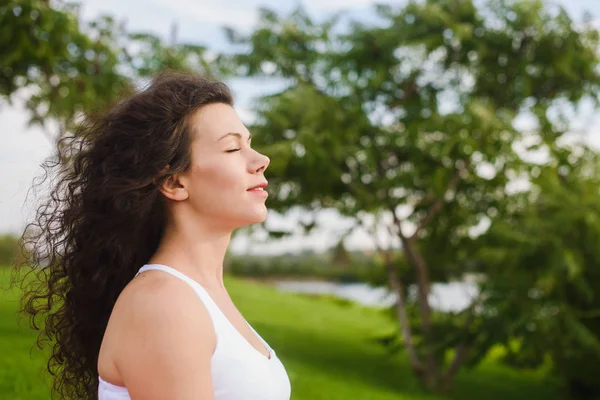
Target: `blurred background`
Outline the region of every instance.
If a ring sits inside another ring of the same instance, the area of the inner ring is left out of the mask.
[[[226,260],[226,284],[241,312],[277,351],[290,375],[293,399],[600,399],[600,126],[599,99],[600,3],[596,0],[437,0],[373,2],[369,0],[241,1],[198,2],[187,0],[99,1],[0,0],[0,266],[0,399],[50,399],[43,351],[30,351],[36,336],[17,315],[19,292],[8,287],[10,265],[18,255],[18,238],[43,192],[27,192],[60,138],[72,131],[81,116],[101,109],[124,93],[144,86],[154,74],[165,69],[189,70],[223,79],[235,93],[237,111],[252,133],[254,148],[270,156],[268,214],[265,223],[237,231]]]

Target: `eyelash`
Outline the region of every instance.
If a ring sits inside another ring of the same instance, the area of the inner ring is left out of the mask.
[[[235,149],[228,150],[225,152],[232,153],[238,151],[242,150],[240,149],[242,148],[239,148]]]

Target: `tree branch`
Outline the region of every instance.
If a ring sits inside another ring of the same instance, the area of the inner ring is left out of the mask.
[[[412,338],[412,330],[406,312],[406,306],[404,296],[404,286],[402,281],[398,275],[392,260],[389,248],[385,250],[379,240],[377,233],[377,217],[371,233],[374,238],[375,245],[378,251],[383,255],[390,285],[392,291],[397,297],[397,301],[395,305],[396,316],[402,336],[409,358],[413,370],[421,374],[424,370],[423,365],[418,356]],[[392,233],[389,227],[388,225],[388,230]]]
[[[435,217],[442,209],[444,204],[444,200],[445,196],[448,192],[455,191],[460,180],[460,176],[465,167],[463,166],[457,169],[454,174],[445,191],[444,190],[444,195],[437,199],[430,207],[426,215],[423,219],[418,225],[416,229],[411,238],[416,237],[424,228],[430,224]],[[429,195],[425,198],[432,199],[433,195]]]
[[[416,248],[414,236],[408,237],[402,232],[401,222],[397,216],[393,207],[390,207],[394,222],[398,230],[398,236],[400,237],[404,251],[409,261],[415,268],[417,272],[418,293],[418,297],[424,329],[427,335],[431,328],[431,311],[428,299],[429,285],[429,278],[428,269],[425,261]]]
[[[466,340],[463,340],[456,348],[454,357],[450,365],[442,377],[442,384],[448,389],[466,358],[471,348],[467,345]],[[475,319],[475,309],[477,305],[479,305],[483,297],[482,292],[480,292],[476,299],[472,303],[469,308],[469,315],[466,320],[462,330],[463,334],[467,332]]]
[[[423,334],[426,344],[431,344],[432,338],[432,324],[431,309],[428,296],[430,283],[428,267],[426,262],[417,248],[415,237],[407,238],[402,231],[401,222],[398,218],[393,207],[389,207],[393,216],[394,222],[398,230],[398,235],[401,239],[404,252],[410,264],[416,269],[417,283],[418,290],[417,292],[423,330]],[[438,369],[438,365],[433,351],[428,351],[426,358],[426,380],[435,379]]]
[[[403,234],[401,223],[396,214],[394,206],[388,201],[387,205],[392,214],[394,223],[398,230],[398,236],[400,237],[404,251],[410,264],[415,267],[417,273],[418,295],[418,302],[420,310],[424,336],[426,344],[430,344],[432,336],[432,326],[431,309],[428,297],[430,280],[429,277],[428,267],[424,259],[418,250],[415,242],[416,236],[414,235],[408,238]],[[426,373],[426,380],[434,379],[437,374],[438,367],[435,355],[432,351],[428,351],[426,359],[426,367],[421,363],[414,369],[418,372]],[[397,285],[395,289],[398,295],[402,295],[402,289],[401,282],[392,268],[388,268],[388,278],[392,286]],[[379,152],[375,152],[375,159],[379,177],[385,177],[385,169]],[[408,322],[405,315],[405,321],[402,326],[408,326]],[[400,321],[401,317],[399,314],[398,318]]]
[[[465,361],[469,351],[470,351],[470,348],[466,346],[465,342],[462,342],[456,349],[455,356],[451,364],[444,374],[441,381],[443,389],[449,390],[455,377],[459,370],[461,365]]]

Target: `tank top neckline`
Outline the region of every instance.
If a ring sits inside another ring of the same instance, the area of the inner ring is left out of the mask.
[[[238,330],[229,320],[204,287],[198,282],[175,268],[163,264],[155,263],[148,263],[141,267],[136,275],[147,270],[150,270],[154,268],[145,268],[148,267],[157,266],[168,270],[175,275],[183,278],[192,282],[202,289],[211,303],[216,309],[220,315],[226,322],[228,325],[247,346],[255,352],[262,358],[268,362],[270,362],[274,360],[276,352],[271,347],[246,320],[242,315],[243,320],[251,330],[264,345],[270,355],[268,357],[253,346]]]

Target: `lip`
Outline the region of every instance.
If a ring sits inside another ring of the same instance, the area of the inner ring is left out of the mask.
[[[255,186],[247,190],[248,192],[261,197],[263,198],[267,198],[268,196],[268,192],[263,189],[267,186],[268,182],[264,182],[260,184]]]
[[[261,188],[263,188],[267,186],[268,184],[268,182],[264,182],[260,184],[259,184],[248,189],[248,191],[250,191],[254,189]]]

